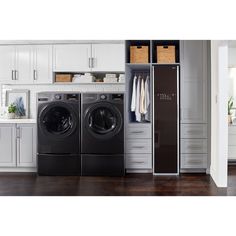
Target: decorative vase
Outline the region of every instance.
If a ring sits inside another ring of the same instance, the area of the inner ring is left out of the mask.
[[[15,113],[8,113],[7,117],[8,115],[8,119],[14,119],[15,117]]]
[[[232,116],[230,115],[228,115],[228,124],[232,124]]]

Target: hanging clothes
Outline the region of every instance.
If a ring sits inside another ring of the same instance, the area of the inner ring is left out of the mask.
[[[139,107],[141,115],[142,114],[144,114],[145,104],[145,94],[144,79],[142,78],[140,78],[141,82],[140,97],[140,107]]]
[[[139,76],[137,80],[136,94],[136,98],[135,102],[136,100],[135,111],[136,121],[139,122],[141,122],[141,118],[140,107],[140,97],[141,81],[141,77]]]
[[[131,111],[135,111],[136,103],[136,94],[137,86],[136,81],[137,83],[137,77],[135,74],[133,81],[132,95],[131,104]]]

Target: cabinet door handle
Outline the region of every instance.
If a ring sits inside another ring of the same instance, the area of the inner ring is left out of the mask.
[[[137,148],[141,149],[145,147],[143,146],[133,146],[133,148]]]
[[[12,80],[14,80],[14,70],[12,70]]]
[[[133,163],[140,164],[144,164],[146,162],[142,161],[133,161]]]
[[[19,71],[15,70],[15,80],[18,80],[18,72]]]
[[[145,132],[143,131],[131,131],[131,133],[136,134],[140,134]]]
[[[16,138],[19,139],[20,139],[20,130],[19,126],[16,130]]]
[[[92,68],[92,60],[91,59],[93,58],[89,57],[89,68]]]
[[[92,57],[91,60],[92,58],[92,68],[96,67],[95,66],[95,58]]]
[[[35,69],[33,72],[33,76],[34,80],[37,80],[37,71]]]

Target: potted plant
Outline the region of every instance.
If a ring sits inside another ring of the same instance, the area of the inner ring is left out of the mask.
[[[232,124],[232,114],[231,110],[233,107],[233,100],[232,95],[228,101],[228,124]]]
[[[10,119],[14,119],[15,117],[16,107],[13,103],[9,105],[8,108],[8,118]]]

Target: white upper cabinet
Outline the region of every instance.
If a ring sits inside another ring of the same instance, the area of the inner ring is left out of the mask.
[[[12,83],[13,79],[14,79],[15,59],[15,46],[0,46],[0,82],[7,83]]]
[[[236,48],[229,47],[228,52],[229,52],[228,56],[229,54],[228,60],[229,60],[228,64],[229,62],[229,67],[236,67]]]
[[[207,123],[207,41],[193,40],[187,40],[185,41],[181,41],[181,74],[180,78],[181,84],[181,92],[180,96],[181,100],[181,123]]]
[[[33,79],[33,51],[32,46],[28,45],[19,45],[21,46],[16,46],[16,55],[15,74],[15,83],[20,84],[28,84],[32,83]]]
[[[53,49],[54,57],[54,71],[67,72],[86,72],[92,70],[90,69],[91,63],[91,44],[65,44],[63,45],[54,45]]]
[[[125,69],[125,51],[124,44],[92,44],[92,71],[124,71]]]
[[[52,45],[35,45],[33,48],[33,77],[34,83],[39,84],[44,84],[53,83],[52,61]]]

